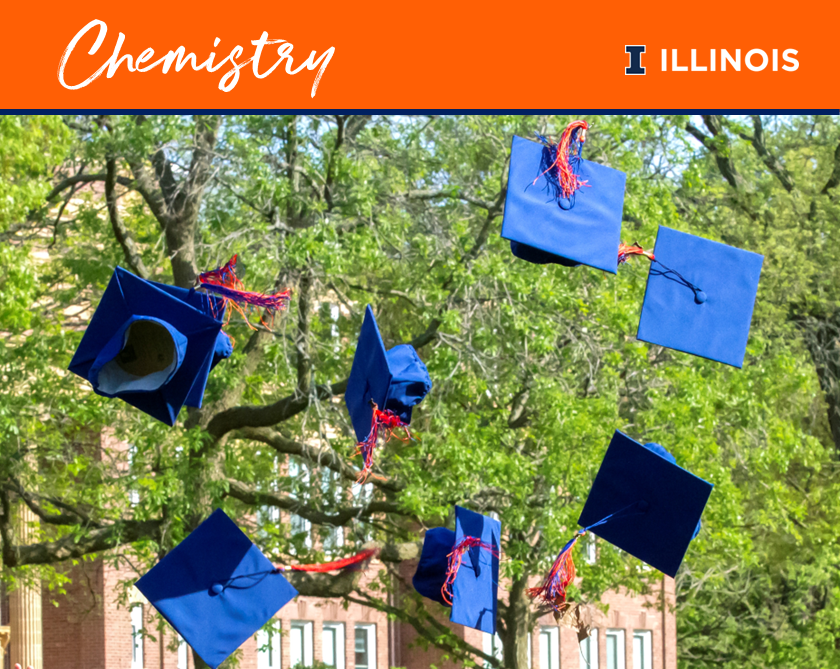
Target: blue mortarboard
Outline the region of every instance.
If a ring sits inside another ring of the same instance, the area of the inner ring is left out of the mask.
[[[119,267],[114,273],[69,366],[70,370],[91,382],[95,393],[108,397],[117,397],[169,425],[173,425],[183,404],[200,407],[209,371],[214,362],[229,354],[230,340],[221,332],[222,322],[213,316],[213,308],[224,309],[209,301],[209,296],[144,280]]]
[[[221,509],[217,510],[135,584],[137,588],[210,667],[217,667],[246,640],[254,634],[288,602],[297,595],[297,591],[238,527]]]
[[[456,532],[443,528],[433,528],[426,532],[421,556],[413,581],[414,588],[423,596],[443,604],[447,604],[442,592],[449,568],[449,555],[468,538],[474,539],[476,544],[466,549],[454,580],[451,584],[452,602],[451,621],[495,635],[501,537],[501,523],[489,517],[456,506]]]
[[[637,337],[641,340],[714,360],[740,368],[743,363],[763,259],[761,255],[682,232],[660,226],[654,251],[656,259],[651,263]]]
[[[543,154],[549,148],[519,137],[513,137],[502,232],[502,237],[511,241],[511,249],[515,256],[536,264],[555,263],[567,266],[583,264],[616,274],[626,176],[623,172],[581,159],[577,161],[575,171],[586,184],[574,193],[570,199],[558,201],[552,193],[544,171]]]
[[[604,458],[578,522],[605,540],[674,578],[689,544],[699,530],[701,515],[714,485],[677,466],[673,457],[658,444],[642,445],[617,430]]]
[[[406,425],[410,423],[412,408],[428,394],[432,385],[427,369],[411,345],[399,345],[386,352],[371,306],[367,306],[345,394],[345,399],[358,442],[364,441],[371,431],[373,412],[371,401],[375,402],[380,410],[388,410],[398,415]]]

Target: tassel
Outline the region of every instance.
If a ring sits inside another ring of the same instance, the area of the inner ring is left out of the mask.
[[[370,549],[366,549],[352,556],[329,562],[321,563],[298,565],[293,565],[286,567],[278,567],[282,571],[289,570],[316,573],[322,573],[337,570],[345,569],[349,567],[362,568],[359,563],[365,563],[369,561],[378,554],[379,550],[377,547]]]
[[[543,582],[539,587],[529,588],[528,593],[531,598],[537,598],[544,603],[550,605],[558,615],[566,605],[567,586],[575,579],[576,571],[573,559],[572,550],[579,538],[585,534],[586,530],[581,530],[563,547]]]
[[[376,403],[371,401],[373,412],[371,430],[366,440],[356,443],[357,449],[355,455],[363,455],[363,466],[356,483],[364,483],[371,474],[373,463],[373,454],[378,443],[381,430],[387,433],[385,441],[389,441],[394,435],[394,429],[401,428],[405,431],[406,437],[396,437],[402,441],[408,441],[414,439],[408,429],[408,424],[403,422],[401,418],[393,412],[389,410],[380,411]]]
[[[479,547],[490,552],[493,557],[499,557],[499,553],[495,546],[482,541],[478,538],[469,536],[465,536],[461,541],[453,547],[452,552],[447,555],[448,559],[448,564],[446,578],[441,589],[441,593],[444,600],[447,604],[451,606],[453,597],[452,588],[461,565],[464,553],[474,547]]]
[[[225,307],[230,307],[242,316],[249,328],[256,331],[256,327],[251,324],[248,315],[251,309],[263,310],[259,323],[269,329],[273,326],[275,312],[286,310],[290,300],[290,291],[286,290],[273,294],[266,294],[244,290],[243,284],[236,274],[237,257],[236,253],[224,266],[198,275],[197,283],[200,288],[221,298]],[[228,311],[225,326],[229,323],[231,312]],[[269,323],[265,319],[266,314],[269,318]]]
[[[655,260],[654,252],[646,251],[637,243],[630,245],[621,242],[619,246],[618,255],[618,264],[624,264],[631,255],[641,255],[646,257],[651,261]]]
[[[705,302],[707,297],[704,291],[698,286],[690,282],[678,272],[665,266],[661,261],[657,260],[653,252],[647,251],[637,244],[631,246],[621,242],[619,246],[618,255],[618,264],[622,264],[626,262],[629,257],[633,255],[641,255],[647,257],[652,263],[655,262],[663,268],[662,270],[651,267],[650,274],[652,275],[665,277],[682,285],[694,291],[695,301],[698,305]]]
[[[303,565],[277,566],[270,570],[237,576],[215,584],[211,588],[213,594],[218,595],[230,588],[239,590],[252,588],[258,585],[270,575],[279,574],[288,570],[320,573],[349,568],[360,569],[379,552],[378,547],[364,550],[352,556],[329,562]]]
[[[554,144],[547,138],[537,134],[537,137],[547,145],[543,147],[541,165],[542,173],[533,181],[534,186],[541,176],[545,176],[550,191],[562,208],[561,199],[571,200],[576,191],[589,184],[574,172],[580,161],[588,127],[587,121],[580,120],[571,122],[564,130],[558,144]]]

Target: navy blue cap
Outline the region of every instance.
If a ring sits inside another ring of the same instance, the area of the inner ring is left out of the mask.
[[[492,546],[494,551],[478,546],[471,547],[464,555],[452,587],[452,607],[450,618],[452,622],[493,634],[496,630],[497,598],[501,544],[501,525],[499,521],[478,513],[456,506],[456,532],[443,528],[435,528],[426,532],[420,560],[412,583],[419,594],[446,605],[441,591],[447,577],[448,567],[448,555],[466,537],[479,538],[485,546]]]
[[[226,308],[224,300],[214,295],[197,291],[193,288],[188,289],[150,281],[149,283],[211,317],[223,322]],[[223,360],[232,356],[233,346],[231,339],[223,330],[218,334],[212,358],[208,369],[208,373]],[[207,377],[202,365],[202,368],[197,375],[196,380],[185,402],[186,406],[201,408]]]
[[[455,545],[455,532],[444,527],[430,528],[425,534],[421,555],[412,583],[416,591],[423,596],[434,601],[447,605],[442,593],[442,587],[446,578],[448,566],[448,555]]]
[[[380,411],[388,410],[398,415],[404,423],[410,424],[412,407],[419,403],[431,389],[432,383],[427,369],[411,345],[399,345],[386,352],[372,309],[368,304],[359,338],[345,394],[345,400],[358,442],[365,441],[371,430],[373,411],[370,401],[375,402]]]
[[[196,529],[135,584],[137,588],[210,667],[217,667],[244,642],[255,633],[298,593],[276,568],[221,509],[217,509]]]
[[[553,263],[569,266],[582,264],[614,273],[617,269],[626,175],[620,171],[581,159],[576,171],[588,185],[577,191],[568,208],[561,208],[547,188],[548,183],[544,175],[540,175],[543,148],[541,144],[516,136],[512,140],[510,167],[501,237],[511,241],[512,252],[518,257],[538,264]]]
[[[763,259],[761,255],[665,227],[660,226],[654,251],[655,259],[651,263],[637,336],[641,340],[710,359],[740,368],[743,363]]]
[[[675,576],[690,543],[699,529],[699,521],[714,485],[678,466],[670,454],[662,455],[663,448],[657,444],[642,445],[616,430],[604,458],[578,522],[605,540],[670,576]]]
[[[172,288],[144,280],[118,266],[111,279],[69,366],[69,370],[90,381],[96,393],[108,397],[117,397],[169,425],[173,425],[182,406],[188,402],[199,406],[221,334],[222,322],[209,313],[210,306],[199,309],[172,293]],[[195,300],[202,300],[201,295],[195,295]]]

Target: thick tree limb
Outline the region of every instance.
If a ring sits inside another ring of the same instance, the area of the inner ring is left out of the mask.
[[[344,597],[357,589],[363,573],[361,570],[344,570],[336,574],[309,573],[291,570],[285,570],[284,577],[293,585],[300,595],[304,596],[324,598],[337,597]]]
[[[107,173],[96,173],[94,174],[77,174],[65,178],[55,185],[45,199],[47,202],[51,202],[63,191],[75,185],[97,182],[104,182],[107,177]],[[130,188],[134,188],[134,180],[128,177],[118,175],[115,182],[125,187]]]
[[[382,501],[373,501],[368,504],[344,508],[332,513],[319,510],[302,503],[293,497],[272,492],[260,491],[237,480],[228,478],[228,495],[244,503],[254,506],[273,506],[293,513],[317,525],[326,525],[336,527],[346,526],[356,519],[369,517],[374,514],[391,513],[405,515],[395,503]]]
[[[760,115],[751,115],[754,129],[754,133],[752,136],[740,135],[746,140],[750,142],[765,165],[778,180],[787,192],[793,192],[795,186],[791,175],[777,157],[772,154],[767,148],[764,139],[763,124]]]
[[[832,173],[821,191],[822,194],[828,194],[829,191],[840,184],[840,143],[838,143],[834,153]]]
[[[144,279],[148,279],[150,275],[136,246],[134,241],[122,219],[119,209],[115,188],[117,181],[117,167],[115,158],[111,157],[107,159],[107,168],[105,184],[105,192],[108,214],[115,237],[121,248],[127,264],[133,272]]]
[[[731,156],[731,148],[728,140],[722,130],[722,122],[719,116],[708,115],[703,117],[706,125],[712,133],[712,136],[707,135],[689,121],[685,126],[686,130],[711,152],[722,175],[731,186],[738,191],[742,190],[744,185],[743,180],[737,172]]]
[[[72,533],[57,540],[27,545],[14,545],[10,540],[10,533],[4,534],[3,549],[3,563],[5,567],[12,568],[27,565],[50,564],[99,552],[123,545],[146,539],[154,539],[158,537],[161,520],[140,521],[126,520],[108,526],[87,530],[80,536]]]
[[[246,427],[235,433],[233,438],[241,438],[250,439],[268,445],[280,453],[288,455],[295,455],[336,472],[347,480],[354,481],[358,478],[359,470],[353,467],[343,458],[331,449],[322,449],[289,439],[276,430],[267,427],[257,428]],[[394,492],[399,492],[404,486],[384,477],[378,477],[370,482],[383,490]]]
[[[297,393],[283,398],[269,405],[259,406],[250,405],[233,407],[217,414],[208,422],[207,432],[216,439],[220,439],[229,432],[249,427],[268,427],[289,419],[306,409],[313,400],[326,401],[345,392],[347,384],[347,379],[335,383],[316,386],[308,395],[302,396]],[[425,332],[409,342],[415,348],[422,347],[435,339],[441,322],[438,318],[433,319]]]

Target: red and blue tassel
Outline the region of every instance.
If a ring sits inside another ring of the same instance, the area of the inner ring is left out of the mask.
[[[619,246],[618,255],[618,264],[622,264],[626,263],[630,256],[639,255],[647,257],[651,261],[655,261],[654,253],[650,251],[646,251],[637,243],[633,245],[629,245],[623,242],[621,242]]]
[[[459,543],[454,546],[451,552],[447,555],[448,563],[446,577],[441,589],[441,593],[444,600],[448,605],[452,606],[453,595],[452,588],[463,560],[463,555],[472,548],[477,547],[490,552],[492,556],[499,558],[499,552],[494,545],[482,541],[478,538],[470,536],[465,536]]]
[[[570,123],[564,130],[558,143],[553,143],[550,139],[540,135],[536,135],[544,144],[541,163],[542,173],[533,181],[535,186],[540,177],[545,176],[548,185],[559,205],[563,199],[570,200],[578,189],[589,185],[587,181],[580,178],[575,170],[580,161],[588,127],[587,121],[579,120]]]
[[[260,324],[269,329],[273,324],[275,314],[286,309],[290,301],[290,291],[286,290],[273,294],[258,293],[244,290],[242,282],[236,275],[237,255],[234,255],[224,266],[198,275],[197,284],[200,288],[221,298],[225,307],[229,307],[241,315],[247,324],[253,331],[257,328],[250,323],[248,316],[251,310],[262,310],[260,317]],[[229,322],[231,311],[227,311],[226,326]]]
[[[536,598],[552,607],[559,614],[566,605],[567,587],[574,579],[576,575],[576,570],[573,559],[572,551],[579,538],[585,534],[586,530],[580,530],[562,549],[555,560],[548,574],[540,586],[528,589],[530,598]]]
[[[408,441],[414,439],[408,429],[408,425],[396,414],[389,410],[379,410],[377,404],[371,400],[373,411],[371,429],[366,439],[356,444],[357,448],[355,455],[363,455],[363,466],[356,483],[362,483],[366,482],[372,471],[374,451],[379,442],[380,432],[387,433],[386,442],[395,437],[394,430],[400,428],[404,430],[406,437],[396,437],[402,441]]]

